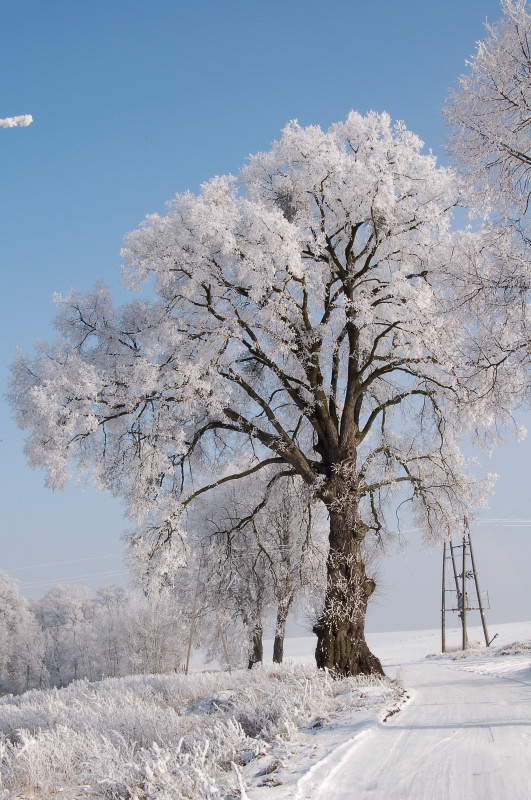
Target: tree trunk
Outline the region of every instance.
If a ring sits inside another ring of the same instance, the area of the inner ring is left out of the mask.
[[[337,678],[362,674],[384,674],[379,659],[371,653],[365,640],[365,620],[368,601],[375,588],[375,581],[366,575],[361,546],[367,528],[361,521],[357,512],[357,503],[342,500],[340,511],[334,509],[334,503],[330,508],[330,548],[327,564],[327,586],[323,613],[313,629],[317,636],[316,661],[318,668],[326,668]]]
[[[280,602],[278,606],[277,611],[273,652],[273,663],[282,663],[283,659],[283,649],[285,634],[286,623],[291,603],[293,598],[291,596],[287,602]]]
[[[252,669],[254,665],[263,661],[262,627],[258,623],[253,627],[251,646],[248,664],[248,669]]]

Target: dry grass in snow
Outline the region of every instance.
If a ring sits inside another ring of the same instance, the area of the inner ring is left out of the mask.
[[[16,697],[8,696],[0,699],[0,800],[60,797],[69,800],[89,798],[101,800],[226,800],[242,796],[240,768],[263,757],[265,775],[273,762],[280,763],[288,743],[305,739],[303,729],[322,725],[335,715],[391,707],[402,691],[391,680],[361,677],[336,682],[312,666],[299,664],[226,673],[201,673],[193,675],[139,676],[122,679],[107,679],[93,684],[82,680],[60,690],[32,691]]]

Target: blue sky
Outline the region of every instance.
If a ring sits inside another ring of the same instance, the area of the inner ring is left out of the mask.
[[[290,0],[182,3],[178,0],[92,0],[89,4],[62,0],[0,1],[0,117],[31,113],[35,122],[28,128],[0,129],[0,246],[1,284],[0,391],[4,392],[8,366],[17,345],[28,351],[37,339],[53,338],[51,297],[72,287],[89,289],[96,278],[105,277],[119,299],[125,296],[119,282],[121,240],[148,212],[163,211],[165,201],[215,175],[238,170],[249,154],[267,148],[289,119],[326,126],[345,117],[350,109],[387,111],[414,131],[444,160],[445,129],[439,109],[484,31],[483,22],[500,18],[499,4],[493,0],[449,0],[443,4],[416,0],[378,2]],[[73,486],[55,494],[43,488],[43,475],[28,468],[22,453],[23,440],[2,400],[0,455],[1,550],[0,567],[20,579],[24,592],[39,596],[56,581],[94,585],[127,580],[120,559],[121,510],[116,500]],[[426,627],[439,624],[440,550],[418,553],[413,535],[410,548],[381,565],[381,593],[370,617],[373,628]],[[486,523],[475,532],[476,557],[498,621],[531,618],[526,569],[531,557],[530,527],[493,528]],[[503,475],[488,517],[531,517],[528,485],[530,442],[498,452],[487,466]]]

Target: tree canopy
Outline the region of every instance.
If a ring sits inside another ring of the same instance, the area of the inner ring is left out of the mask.
[[[500,268],[496,279],[491,274],[477,275],[475,283],[489,294],[495,284],[499,289],[498,303],[504,290],[510,293],[515,314],[507,323],[507,330],[496,341],[495,349],[501,344],[504,358],[524,370],[529,363],[529,321],[525,311],[531,278],[530,263],[529,201],[531,196],[531,150],[529,133],[531,124],[531,17],[526,7],[526,0],[503,0],[501,4],[504,15],[498,23],[486,25],[487,37],[478,43],[477,51],[468,63],[468,71],[460,77],[458,86],[449,99],[444,110],[447,121],[451,127],[448,150],[463,182],[464,203],[483,219],[490,220],[494,240],[503,229],[502,240],[488,245],[494,258],[499,260]],[[500,359],[491,351],[475,352],[480,366],[493,372],[493,367]],[[492,311],[492,304],[484,315],[488,320]],[[521,393],[529,398],[529,388]]]
[[[478,209],[517,220],[527,213],[531,191],[531,142],[530,138],[531,112],[531,16],[526,9],[526,0],[502,0],[504,17],[494,25],[486,25],[488,36],[478,43],[477,51],[468,63],[468,72],[460,77],[458,88],[449,99],[445,111],[446,117],[452,128],[450,148],[457,166],[468,177],[472,191],[468,198]]]

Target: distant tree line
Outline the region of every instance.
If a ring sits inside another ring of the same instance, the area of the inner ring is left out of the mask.
[[[82,586],[58,585],[49,590],[40,601],[31,601],[20,594],[17,583],[4,572],[0,572],[0,637],[3,645],[0,654],[0,693],[19,693],[35,688],[62,687],[77,679],[95,680],[137,673],[157,673],[171,671],[179,667],[182,660],[184,633],[184,621],[169,598],[162,595],[150,597],[127,593],[123,588],[115,586],[101,587],[93,597],[88,588]]]
[[[186,564],[170,582],[144,587],[144,591],[129,592],[118,586],[100,587],[93,596],[85,586],[55,585],[39,601],[31,601],[20,594],[17,582],[0,570],[0,693],[20,693],[33,688],[62,687],[77,679],[95,680],[132,674],[167,673],[185,668],[190,643],[202,650],[205,660],[225,665],[224,644],[228,647],[229,665],[251,667],[263,659],[262,634],[266,621],[274,626],[274,662],[282,662],[287,616],[297,605],[306,614],[311,628],[313,605],[324,583],[323,553],[326,543],[325,522],[304,493],[289,479],[276,489],[269,503],[260,511],[246,507],[246,501],[228,494],[219,497],[215,523],[207,506],[201,521],[204,532]]]

